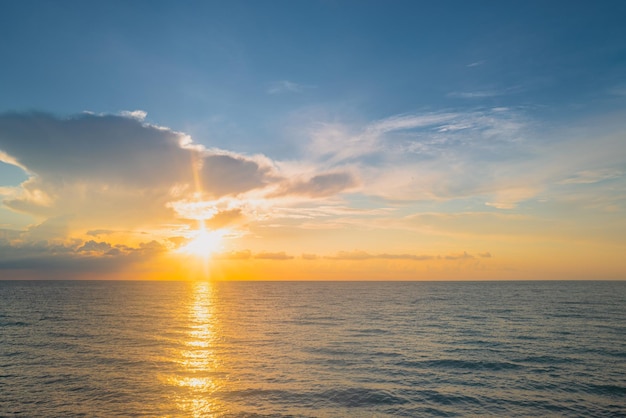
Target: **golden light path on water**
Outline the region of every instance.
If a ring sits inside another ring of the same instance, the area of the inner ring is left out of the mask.
[[[187,416],[200,417],[214,417],[218,410],[224,412],[224,406],[211,395],[223,385],[218,378],[220,374],[220,363],[216,355],[215,345],[217,341],[219,325],[217,321],[214,290],[210,282],[197,282],[193,284],[192,294],[188,308],[189,331],[182,350],[178,353],[179,373],[169,379],[169,383],[183,390],[178,390],[175,402],[179,410]]]

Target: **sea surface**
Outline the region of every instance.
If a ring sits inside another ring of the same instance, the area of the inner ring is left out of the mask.
[[[92,417],[138,416],[161,417],[247,417],[523,416],[626,416],[626,282],[222,282],[0,281],[0,416],[55,417],[87,416]]]

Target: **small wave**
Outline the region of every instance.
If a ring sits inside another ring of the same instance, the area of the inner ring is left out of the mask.
[[[2,354],[2,357],[9,357],[20,356],[24,355],[24,352],[20,351],[9,351],[11,352],[6,352]]]
[[[563,364],[572,363],[579,363],[580,361],[574,358],[568,357],[558,357],[546,355],[538,355],[540,356],[535,356],[521,357],[514,360],[515,362],[526,363],[531,363],[545,365]]]
[[[327,347],[310,347],[303,350],[313,354],[317,354],[325,356],[340,356],[344,357],[345,356],[352,357],[356,354],[365,354],[363,353],[356,353],[353,351],[346,349],[342,349]]]
[[[253,389],[251,388],[238,391],[230,391],[224,394],[224,399],[247,399],[247,403],[251,405],[260,404],[267,404],[268,401],[277,405],[281,404],[307,406],[321,406],[325,404],[332,404],[344,407],[360,407],[394,405],[403,404],[410,402],[406,399],[395,395],[387,391],[365,388],[355,388],[333,389],[326,390],[319,392],[307,392],[307,393],[284,390]]]
[[[4,321],[0,322],[0,327],[23,327],[28,326],[31,324],[30,323],[22,321]]]
[[[354,329],[348,330],[353,333],[353,335],[366,335],[375,334],[373,335],[382,334],[386,334],[390,332],[389,330],[374,328],[370,329]]]
[[[466,360],[442,359],[440,360],[430,360],[414,361],[408,360],[397,362],[396,365],[405,367],[420,368],[446,368],[470,370],[486,370],[490,371],[511,370],[519,369],[524,367],[518,364],[507,362],[468,361]]]
[[[428,391],[419,391],[419,393],[422,397],[431,402],[435,403],[439,405],[457,405],[466,404],[481,405],[482,403],[479,399],[471,396],[463,395],[457,395],[449,393],[444,393],[436,391],[426,390]]]
[[[594,394],[610,396],[622,396],[626,395],[626,386],[622,386],[607,384],[590,384],[592,385],[587,385],[589,392]]]
[[[325,391],[318,395],[319,396],[329,402],[335,403],[345,407],[362,407],[372,405],[390,405],[403,404],[409,401],[399,396],[396,396],[387,391],[364,388],[348,388],[346,389],[335,389]]]

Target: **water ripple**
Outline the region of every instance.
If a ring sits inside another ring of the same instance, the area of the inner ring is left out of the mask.
[[[64,282],[0,282],[0,416],[72,416],[107,417],[126,416],[211,417],[492,416],[626,416],[626,282],[411,283],[306,283]]]

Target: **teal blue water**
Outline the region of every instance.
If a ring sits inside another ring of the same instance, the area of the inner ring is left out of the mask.
[[[255,416],[335,417],[348,416],[626,416],[626,282],[285,282],[156,282],[0,281],[0,416],[168,416]]]

